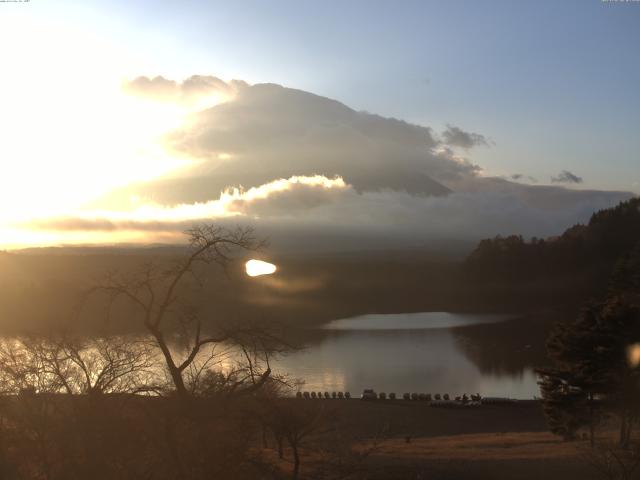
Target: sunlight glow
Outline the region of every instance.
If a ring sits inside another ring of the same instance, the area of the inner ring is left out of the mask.
[[[122,87],[127,72],[131,71],[127,54],[90,33],[78,28],[26,17],[14,22],[0,18],[0,42],[14,46],[2,60],[6,71],[0,79],[0,129],[3,133],[0,151],[4,172],[0,180],[0,245],[12,247],[94,239],[113,241],[114,236],[97,232],[75,233],[72,238],[62,232],[30,231],[23,226],[36,219],[74,215],[86,209],[87,204],[120,187],[136,182],[159,178],[191,164],[192,160],[178,156],[163,146],[163,135],[183,124],[194,109],[211,106],[225,100],[221,98],[197,98],[189,105],[145,101],[125,93]]]
[[[629,346],[627,350],[628,361],[631,367],[636,367],[640,366],[640,343],[636,343]]]
[[[247,275],[253,277],[263,275],[269,275],[274,273],[277,269],[276,265],[264,261],[253,259],[246,262],[245,267]]]
[[[19,248],[23,246],[47,246],[63,244],[101,244],[119,242],[173,242],[181,240],[185,222],[194,222],[235,217],[243,215],[255,216],[252,212],[252,204],[297,188],[324,190],[337,189],[345,190],[351,188],[341,177],[329,178],[315,174],[315,176],[294,176],[287,179],[279,179],[247,190],[235,188],[221,193],[219,199],[206,202],[174,205],[163,205],[133,194],[129,198],[130,210],[78,209],[64,212],[45,210],[41,216],[33,214],[25,219],[8,216],[0,217],[0,248]]]

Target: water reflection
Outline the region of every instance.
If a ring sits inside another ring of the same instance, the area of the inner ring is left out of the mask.
[[[357,394],[365,388],[374,388],[380,391],[448,393],[455,394],[479,392],[484,395],[509,396],[516,398],[531,398],[539,393],[532,368],[525,368],[515,372],[483,372],[462,349],[454,334],[454,327],[500,322],[508,318],[504,316],[462,315],[443,313],[422,313],[403,315],[371,315],[335,321],[325,327],[305,350],[288,355],[278,360],[278,369],[305,380],[304,390],[327,391],[350,391]]]
[[[511,317],[507,315],[467,314],[457,314],[446,312],[422,312],[418,313],[396,314],[369,314],[345,319],[335,320],[322,327],[327,330],[420,330],[450,328],[480,324],[498,323]]]

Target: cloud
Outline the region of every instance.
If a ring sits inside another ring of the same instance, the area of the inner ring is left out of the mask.
[[[317,175],[310,177],[301,177],[295,176],[288,179],[280,179],[261,186],[242,191],[236,188],[223,193],[219,201],[227,212],[234,213],[239,213],[256,217],[269,216],[291,216],[301,213],[305,214],[322,205],[339,203],[346,198],[343,192],[349,192],[353,190],[351,186],[347,185],[341,177],[330,179],[323,176]]]
[[[519,172],[507,178],[484,177],[481,168],[458,151],[493,143],[484,136],[449,124],[439,138],[431,128],[354,110],[337,101],[306,92],[271,84],[248,85],[242,82],[225,82],[212,76],[193,76],[179,83],[162,77],[140,77],[124,86],[130,93],[155,100],[195,105],[183,125],[162,137],[163,147],[170,153],[193,162],[169,178],[129,186],[93,204],[91,211],[64,218],[42,219],[29,228],[65,232],[129,232],[148,242],[178,234],[193,222],[249,223],[274,240],[272,245],[287,245],[292,249],[313,248],[323,242],[328,249],[339,250],[375,245],[393,248],[439,240],[460,239],[472,241],[498,234],[518,234],[541,237],[557,234],[576,222],[586,221],[594,210],[612,206],[630,194],[567,189],[561,186],[534,186],[535,179]],[[569,172],[561,173],[564,182],[582,180]],[[212,106],[206,99],[219,95],[227,100]],[[130,195],[142,200],[132,207]],[[114,207],[120,197],[119,211]]]
[[[181,82],[167,79],[161,76],[151,78],[144,76],[137,77],[133,80],[124,82],[123,89],[126,93],[148,99],[164,102],[172,102],[188,106],[201,105],[203,99],[215,98],[219,101],[226,101],[234,97],[240,89],[248,87],[246,82],[235,80],[226,82],[214,76],[194,75]]]
[[[87,212],[81,216],[45,220],[31,224],[32,229],[75,232],[80,231],[144,231],[147,240],[170,233],[177,235],[194,222],[214,220],[224,225],[241,223],[254,225],[261,234],[271,237],[275,249],[288,245],[287,249],[322,248],[338,250],[365,244],[369,246],[399,247],[453,239],[474,241],[489,236],[514,233],[529,236],[543,236],[556,235],[572,224],[588,220],[593,211],[613,205],[629,195],[618,193],[587,195],[558,187],[524,187],[520,190],[462,192],[440,197],[417,196],[401,191],[360,192],[339,177],[331,178],[318,175],[275,180],[250,190],[230,189],[209,202],[178,205],[170,207],[147,203],[132,212]],[[531,200],[537,194],[547,197],[550,191],[556,196],[552,206]]]
[[[515,173],[510,176],[509,179],[517,182],[520,181],[527,181],[531,183],[537,183],[537,179],[536,178],[532,176],[519,173]]]
[[[221,193],[218,199],[204,202],[166,206],[151,202],[143,203],[131,212],[89,211],[77,216],[32,220],[27,225],[36,229],[45,229],[75,231],[90,231],[94,230],[109,231],[119,230],[170,231],[181,229],[190,222],[244,216],[258,218],[262,215],[292,216],[302,212],[306,213],[318,205],[330,203],[339,199],[340,195],[335,193],[353,190],[341,177],[330,178],[316,175],[314,176],[294,176],[287,179],[278,179],[263,185],[245,190],[241,188],[231,188]],[[268,209],[262,208],[268,204]]]
[[[579,184],[583,182],[582,178],[567,170],[563,170],[556,176],[551,178],[552,183],[568,183]]]
[[[278,177],[321,174],[330,177],[338,174],[360,191],[376,191],[387,188],[425,195],[443,195],[449,193],[446,182],[462,177],[478,175],[480,168],[467,159],[457,156],[437,139],[430,128],[351,109],[340,102],[306,92],[273,84],[259,84],[235,89],[233,99],[190,115],[185,124],[164,137],[163,144],[171,153],[194,160],[194,166],[182,172],[172,188],[166,190],[167,197],[158,200],[170,202],[203,201],[230,185],[258,186]],[[175,97],[177,90],[185,90],[188,80],[180,84],[165,80],[143,78],[135,83],[137,89],[145,92],[168,91]],[[157,184],[148,184],[144,193],[160,190]],[[175,198],[176,192],[183,192],[183,198]]]
[[[454,147],[460,147],[465,149],[469,149],[476,146],[489,146],[490,144],[489,140],[484,136],[480,134],[465,131],[453,125],[447,124],[447,129],[442,133],[442,137],[445,144]]]

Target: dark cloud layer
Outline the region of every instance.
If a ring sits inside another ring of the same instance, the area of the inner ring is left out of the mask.
[[[514,181],[518,182],[523,181],[531,183],[537,183],[537,179],[536,178],[532,176],[519,173],[514,173],[516,174],[512,174],[509,178]]]
[[[483,135],[477,133],[467,132],[458,127],[447,124],[447,129],[442,134],[443,140],[446,145],[468,149],[478,146],[489,146],[490,144],[489,140]]]
[[[563,170],[556,176],[551,178],[552,183],[568,183],[579,184],[583,182],[582,178],[567,170]]]

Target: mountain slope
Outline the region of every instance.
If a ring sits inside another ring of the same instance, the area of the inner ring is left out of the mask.
[[[634,248],[640,248],[640,198],[637,197],[620,203],[615,207],[595,212],[586,225],[579,224],[567,229],[561,236],[545,239],[533,239],[527,242],[519,235],[482,240],[465,262],[465,269],[470,282],[478,285],[478,296],[492,296],[494,302],[499,302],[499,298],[512,300],[516,297],[535,302],[539,293],[544,291],[557,303],[570,302],[576,299],[580,302],[592,296],[600,296],[604,293],[617,266]]]

